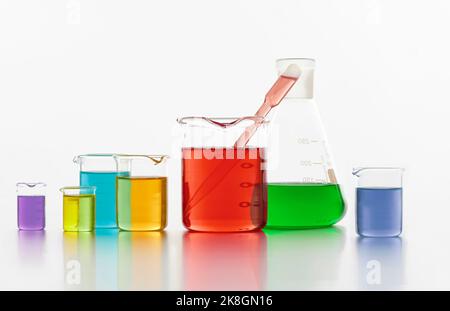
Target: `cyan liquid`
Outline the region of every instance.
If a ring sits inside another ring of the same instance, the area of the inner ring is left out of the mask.
[[[372,237],[392,237],[400,235],[402,228],[402,188],[357,188],[357,231],[361,236]]]
[[[96,186],[96,200],[95,223],[96,228],[117,228],[116,213],[116,176],[129,176],[129,172],[90,172],[80,171],[80,186]]]

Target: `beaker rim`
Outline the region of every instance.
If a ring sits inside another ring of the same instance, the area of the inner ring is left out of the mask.
[[[96,187],[94,186],[67,186],[59,189],[61,192],[65,192],[67,190],[79,190],[84,191],[82,190],[89,191],[87,190],[95,191],[96,189]]]
[[[88,154],[83,154],[77,155],[73,158],[73,162],[77,164],[79,164],[81,163],[82,159],[95,158],[113,158],[114,154],[115,153],[90,153]]]
[[[371,170],[376,170],[380,171],[389,170],[395,170],[399,171],[403,173],[406,170],[402,167],[384,166],[375,167],[377,166],[372,166],[370,167],[359,167],[353,168],[352,173],[354,175],[356,175],[362,171]]]
[[[112,157],[116,154],[114,153],[90,153],[88,154],[82,154],[75,156],[75,158],[79,158],[92,157]]]
[[[225,128],[234,126],[245,120],[250,120],[258,124],[266,124],[270,122],[266,118],[258,116],[254,116],[232,117],[215,117],[193,116],[189,116],[185,117],[177,118],[177,122],[182,125],[199,125],[192,123],[199,120],[207,121],[207,123],[218,126],[222,128]]]

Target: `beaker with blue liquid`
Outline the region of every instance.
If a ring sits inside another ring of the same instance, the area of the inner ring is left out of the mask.
[[[74,158],[74,162],[79,165],[80,171],[80,186],[92,186],[96,187],[96,200],[95,223],[95,228],[117,228],[116,211],[116,177],[121,176],[127,176],[130,174],[125,171],[118,171],[116,168],[116,163],[112,154],[86,154],[84,155],[80,155]]]
[[[353,175],[358,176],[358,185],[356,191],[356,207],[357,229],[358,234],[365,237],[395,237],[400,235],[402,231],[402,209],[403,193],[402,180],[404,169],[395,167],[367,167],[365,168],[357,168],[353,170]]]

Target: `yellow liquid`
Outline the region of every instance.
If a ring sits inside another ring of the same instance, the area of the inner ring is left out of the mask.
[[[80,195],[63,195],[63,227],[64,231],[93,231],[95,224],[95,194],[82,194]]]
[[[117,177],[117,208],[118,226],[121,230],[132,231],[158,231],[165,229],[167,218],[167,177]]]

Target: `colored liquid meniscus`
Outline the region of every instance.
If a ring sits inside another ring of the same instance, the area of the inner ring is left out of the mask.
[[[96,199],[94,194],[82,194],[78,195],[63,195],[63,225],[64,231],[93,231],[95,224],[95,211]]]
[[[45,227],[45,196],[41,195],[34,196],[17,196],[18,204],[18,228],[21,230],[43,230]]]
[[[118,224],[120,229],[128,231],[154,231],[164,229],[166,225],[167,213],[167,177],[117,177],[117,202]]]
[[[293,183],[270,183],[268,186],[268,197],[269,207],[267,227],[278,228],[306,228],[323,227],[333,225],[342,218],[345,211],[345,203],[338,184]]]
[[[94,172],[80,171],[80,186],[96,186],[96,228],[117,228],[116,207],[116,176],[128,176],[128,172]]]
[[[182,173],[183,208],[183,222],[186,228],[196,231],[217,232],[249,231],[264,228],[267,218],[267,206],[265,178],[264,161],[261,148],[183,148]]]
[[[402,188],[357,188],[357,228],[358,234],[368,237],[394,237],[400,235],[402,230]]]

